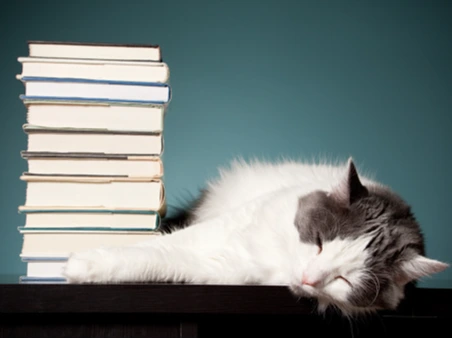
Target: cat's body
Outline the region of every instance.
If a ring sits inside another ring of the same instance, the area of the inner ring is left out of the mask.
[[[66,276],[70,282],[162,281],[216,284],[253,284],[286,285],[298,296],[312,296],[318,298],[320,310],[332,304],[348,314],[396,307],[404,294],[404,286],[411,280],[446,269],[445,264],[424,257],[424,246],[421,232],[409,208],[399,197],[383,186],[363,177],[359,179],[353,164],[350,160],[345,166],[317,165],[288,162],[273,164],[236,162],[229,170],[220,172],[220,180],[210,183],[201,200],[188,216],[189,226],[145,243],[130,247],[93,250],[72,255],[65,270]]]

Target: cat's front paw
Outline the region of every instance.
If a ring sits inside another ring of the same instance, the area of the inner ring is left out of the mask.
[[[71,254],[63,270],[63,274],[69,283],[99,283],[108,281],[108,268],[106,264],[105,255],[102,250],[89,250],[91,251],[80,252]]]

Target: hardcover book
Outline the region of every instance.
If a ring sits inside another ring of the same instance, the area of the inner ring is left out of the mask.
[[[113,102],[117,101],[126,102],[139,102],[161,104],[165,104],[170,101],[171,93],[170,86],[164,83],[142,82],[111,81],[107,80],[94,80],[78,78],[62,78],[40,77],[21,77],[19,74],[18,79],[24,83],[25,89],[25,95],[21,98],[26,99],[32,98],[39,99],[52,99],[54,98],[67,100],[80,99],[98,101]]]
[[[126,154],[138,154],[150,156],[157,156],[162,154],[163,150],[163,136],[160,132],[138,131],[112,130],[97,128],[64,128],[40,126],[26,124],[23,126],[24,132],[28,134],[28,146],[27,151],[32,152],[80,153]]]
[[[128,103],[110,103],[103,101],[96,102],[82,99],[69,101],[57,100],[35,100],[25,99],[24,104],[27,109],[27,123],[33,125],[50,127],[73,128],[98,128],[114,130],[144,131],[153,132],[162,132],[163,128],[166,109],[165,105]]]
[[[152,240],[161,235],[159,232],[143,231],[116,232],[112,231],[95,233],[77,232],[72,233],[68,232],[33,232],[21,231],[23,238],[23,243],[21,257],[68,257],[72,252],[88,250],[95,248],[133,245],[139,243]]]
[[[39,41],[28,41],[29,51],[29,55],[35,57],[60,58],[72,58],[95,59],[123,60],[162,61],[161,48],[157,45],[135,44],[92,43],[82,42]]]
[[[95,80],[139,81],[164,83],[168,81],[169,77],[169,68],[165,63],[159,62],[132,62],[105,60],[78,59],[45,58],[27,57],[21,57],[17,59],[22,65],[22,72],[21,77],[44,77],[67,78],[81,78]]]
[[[164,186],[161,180],[153,178],[131,178],[109,177],[84,177],[37,176],[23,175],[20,179],[27,182],[25,206],[28,208],[52,210],[59,209],[70,209],[74,210],[87,209],[116,210],[114,209],[129,210],[139,210],[154,211],[159,212],[162,216],[165,211],[165,201]]]
[[[25,214],[25,229],[30,230],[34,229],[41,230],[62,230],[78,231],[85,230],[89,231],[96,230],[122,230],[126,229],[143,230],[158,230],[160,225],[160,216],[156,211],[144,210],[125,210],[117,209],[113,210],[101,209],[36,209],[25,206],[19,206],[19,213]]]
[[[104,154],[90,157],[73,157],[70,153],[63,155],[53,157],[47,156],[40,156],[40,153],[23,152],[22,157],[27,160],[28,170],[24,175],[59,176],[99,176],[122,177],[143,177],[162,178],[164,172],[161,158],[156,156],[132,156],[114,157],[108,154]]]

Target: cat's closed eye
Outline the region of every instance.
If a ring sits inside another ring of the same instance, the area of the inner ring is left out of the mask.
[[[353,286],[349,280],[348,281],[345,277],[338,275],[340,276],[337,276],[333,279],[337,280],[339,279],[345,282],[351,287],[353,287]]]
[[[318,253],[316,254],[320,254],[322,252],[323,248],[322,240],[321,239],[319,234],[317,234],[316,240],[316,244],[318,248]]]

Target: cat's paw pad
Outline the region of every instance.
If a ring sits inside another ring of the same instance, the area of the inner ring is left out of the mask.
[[[70,256],[63,270],[63,274],[69,283],[89,283],[106,281],[106,274],[105,270],[106,268],[104,257],[101,250],[93,250],[90,251],[75,253]]]

